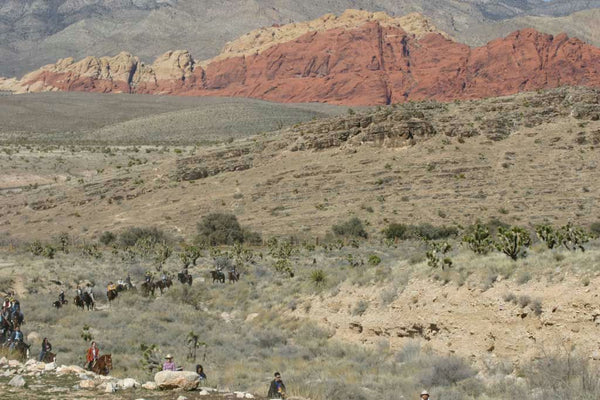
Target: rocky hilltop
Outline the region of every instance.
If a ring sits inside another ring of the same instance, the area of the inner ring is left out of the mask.
[[[169,49],[185,48],[200,59],[208,59],[217,55],[225,43],[247,32],[261,27],[313,19],[327,13],[339,14],[352,7],[385,12],[391,15],[404,15],[415,12],[426,14],[438,26],[462,42],[471,45],[480,45],[499,36],[489,36],[484,28],[497,21],[501,24],[508,19],[524,16],[541,16],[548,19],[600,6],[600,0],[572,0],[567,2],[560,0],[405,0],[401,1],[379,0],[294,1],[286,0],[232,0],[226,2],[199,0],[1,0],[0,8],[0,76],[21,76],[25,73],[61,58],[72,57],[79,59],[91,54],[101,56],[114,55],[121,51],[132,52],[148,63]],[[581,21],[563,21],[560,30],[594,44],[591,37],[580,31]],[[598,25],[590,22],[589,27],[595,31]],[[559,33],[551,30],[546,33]]]
[[[568,85],[600,87],[600,49],[563,34],[553,36],[530,29],[520,30],[475,49],[451,40],[445,34],[438,32],[421,17],[411,16],[407,19],[391,19],[368,13],[355,13],[353,18],[334,19],[331,29],[320,29],[328,26],[328,18],[314,30],[308,24],[298,31],[288,26],[270,30],[272,40],[262,40],[260,35],[254,35],[255,40],[243,40],[231,45],[223,57],[203,65],[186,50],[168,51],[148,66],[136,56],[123,52],[114,57],[87,57],[79,61],[67,58],[28,74],[21,79],[0,81],[0,89],[18,92],[68,91],[250,97],[279,102],[323,102],[352,105],[375,105],[427,99],[446,100],[482,98]],[[407,21],[408,29],[401,26],[402,21]],[[348,25],[344,21],[355,19]]]

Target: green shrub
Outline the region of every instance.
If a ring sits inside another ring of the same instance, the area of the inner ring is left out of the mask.
[[[99,239],[100,243],[101,243],[106,246],[107,246],[115,242],[116,238],[117,239],[115,234],[109,231],[104,231],[106,232],[103,232]]]
[[[310,279],[316,286],[320,286],[324,284],[326,280],[326,276],[325,272],[321,269],[317,269],[319,270],[314,270],[311,272]]]
[[[446,386],[453,385],[459,382],[475,376],[477,372],[463,359],[455,356],[440,356],[433,359],[431,363],[432,365],[430,371],[420,378],[421,384],[427,387]]]
[[[365,313],[369,306],[368,302],[364,300],[360,300],[355,306],[353,310],[352,311],[352,315],[357,316],[361,316]]]
[[[593,235],[597,237],[600,236],[600,222],[593,222],[590,227],[590,231]]]
[[[392,223],[388,227],[384,229],[383,233],[387,239],[398,239],[402,240],[413,239],[439,240],[457,236],[459,231],[456,227],[442,226],[436,226],[426,223],[418,225],[408,225],[396,223]]]
[[[168,236],[161,230],[155,227],[130,227],[119,234],[119,244],[125,248],[134,246],[139,243],[137,242],[144,241],[151,245],[162,243],[169,242]]]
[[[198,234],[197,241],[211,246],[222,245],[232,245],[235,243],[242,243],[246,242],[252,244],[261,244],[262,240],[259,234],[241,227],[236,216],[232,214],[216,213],[212,213],[203,217],[197,226]]]
[[[358,217],[353,217],[347,221],[337,225],[334,225],[332,228],[333,233],[338,236],[349,237],[359,237],[366,238],[368,237],[367,233],[364,228],[362,221]]]
[[[381,258],[378,256],[374,254],[370,254],[368,258],[368,263],[373,266],[376,266],[380,264],[381,262]]]
[[[525,250],[531,243],[529,232],[523,228],[516,226],[512,226],[514,227],[508,228],[499,227],[496,245],[497,249],[516,261],[520,257],[524,256]]]

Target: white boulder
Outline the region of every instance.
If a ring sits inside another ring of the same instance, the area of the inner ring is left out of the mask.
[[[26,383],[24,379],[21,375],[16,375],[10,380],[8,384],[11,386],[19,388],[22,387],[24,387]]]
[[[140,383],[135,380],[136,379],[128,378],[124,378],[126,379],[122,379],[117,382],[117,387],[120,389],[133,389],[139,387],[140,387]]]
[[[200,382],[199,375],[191,371],[161,371],[156,374],[154,380],[159,389],[176,389],[180,388],[186,390],[193,390],[197,388]]]

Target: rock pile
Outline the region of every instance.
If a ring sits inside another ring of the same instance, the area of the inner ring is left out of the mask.
[[[203,396],[214,395],[219,395],[238,398],[253,399],[253,394],[241,392],[227,392],[205,387],[199,387],[200,382],[199,377],[195,372],[187,371],[162,371],[156,374],[153,382],[147,382],[142,384],[133,378],[120,378],[98,375],[83,368],[75,365],[67,365],[58,366],[54,363],[48,363],[38,362],[32,359],[24,363],[14,360],[9,360],[3,357],[0,361],[0,378],[10,378],[7,385],[13,389],[36,390],[51,392],[74,392],[82,390],[109,393],[142,389],[147,391],[164,390],[184,390],[188,391],[199,390],[199,395]],[[48,382],[52,382],[52,378],[69,377],[72,378],[61,383],[72,382],[71,387],[59,387],[50,383],[43,385],[44,377],[48,378]],[[2,392],[2,384],[0,384],[0,392]]]

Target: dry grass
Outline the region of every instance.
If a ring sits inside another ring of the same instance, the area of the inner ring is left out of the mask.
[[[337,311],[367,321],[387,304],[397,305],[407,285],[414,289],[415,282],[428,282],[435,273],[423,262],[410,264],[411,251],[422,251],[422,246],[412,242],[400,242],[396,248],[363,241],[358,246],[339,249],[300,248],[292,260],[296,276],[293,280],[274,272],[271,257],[265,257],[245,267],[241,283],[221,285],[202,281],[213,264],[207,252],[191,270],[196,279],[191,289],[178,283],[162,296],[152,300],[133,293],[124,293],[109,309],[101,288],[108,282],[130,273],[135,281],[141,281],[146,262],[123,263],[119,256],[106,251],[101,259],[83,258],[75,250],[67,254],[60,253],[52,260],[32,256],[22,250],[4,252],[0,277],[12,276],[25,292],[20,295],[27,318],[26,334],[34,332],[50,337],[58,353],[58,363],[82,364],[86,344],[80,336],[83,325],[89,325],[103,352],[111,352],[115,361],[114,375],[135,377],[142,380],[151,376],[140,368],[140,344],[156,344],[162,354],[173,353],[177,362],[190,370],[195,362],[186,359],[186,335],[193,330],[208,347],[198,349],[199,361],[204,365],[209,377],[208,386],[263,393],[273,370],[282,370],[291,393],[314,399],[373,399],[401,394],[408,398],[427,386],[441,398],[477,398],[502,399],[510,395],[545,389],[544,380],[551,379],[562,371],[546,370],[538,364],[515,371],[511,368],[495,375],[485,371],[483,360],[471,360],[460,349],[457,355],[443,355],[432,342],[417,337],[399,347],[386,336],[370,339],[368,345],[352,345],[332,327],[313,321],[321,315],[310,307],[325,299],[345,299],[349,284],[383,297],[384,292],[395,289],[395,297],[384,304],[361,298],[362,313],[342,307]],[[515,263],[497,252],[481,257],[459,248],[452,254],[457,268],[448,274],[448,283],[428,283],[430,290],[457,285],[461,274],[468,276],[464,286],[475,287],[490,270],[498,272],[513,289],[528,288],[531,283],[518,283],[520,271],[529,270],[534,277],[560,279],[556,272],[559,268],[561,277],[582,273],[597,277],[598,244],[593,244],[586,253],[565,253],[563,261],[556,262],[553,251],[541,251]],[[94,281],[101,309],[93,312],[81,312],[71,305],[59,310],[51,308],[51,301],[62,286],[71,298],[76,283],[83,280]],[[383,274],[379,266],[350,266],[347,257],[348,252],[356,259],[377,253],[388,268]],[[589,390],[596,395],[597,390],[572,379],[565,383],[578,397]],[[310,277],[317,267],[326,274],[327,280],[317,287]],[[179,267],[173,256],[165,268],[175,272]],[[591,364],[585,371],[592,377],[597,372]],[[526,378],[524,382],[514,381],[513,372]],[[482,377],[473,377],[473,367],[483,372]],[[497,369],[504,361],[500,359],[490,364]],[[568,354],[586,365],[579,355]],[[520,364],[529,365],[525,358]],[[498,290],[493,285],[488,291]]]

